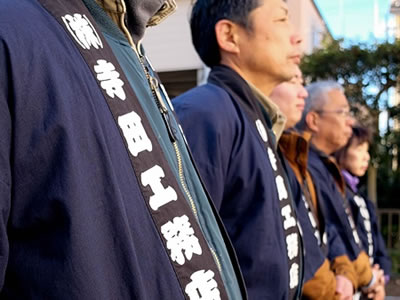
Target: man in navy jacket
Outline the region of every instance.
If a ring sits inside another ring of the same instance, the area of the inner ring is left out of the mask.
[[[0,299],[198,299],[198,293],[208,299],[243,299],[245,295],[238,265],[226,234],[198,176],[165,94],[140,45],[146,26],[157,24],[176,7],[174,1],[154,0],[67,0],[0,0],[0,266]]]
[[[271,125],[277,125],[281,131],[284,125],[284,118],[268,97],[274,86],[293,77],[300,58],[298,47],[300,40],[293,30],[288,18],[287,6],[282,0],[246,0],[226,1],[198,0],[194,6],[191,18],[192,37],[195,48],[205,64],[212,69],[206,85],[196,88],[177,98],[173,102],[203,179],[220,214],[233,242],[245,280],[250,299],[294,299],[299,297],[302,283],[302,242],[299,235],[295,207],[287,178],[277,151],[276,137]]]
[[[334,226],[342,241],[347,255],[353,263],[354,269],[357,276],[356,288],[361,289],[368,293],[372,293],[381,274],[371,268],[368,256],[362,249],[360,240],[350,206],[345,196],[345,184],[339,168],[334,159],[331,155],[346,144],[352,133],[352,128],[354,121],[351,115],[350,107],[342,87],[334,81],[321,81],[310,84],[307,88],[309,94],[303,114],[302,119],[298,125],[300,129],[311,133],[311,145],[309,154],[308,167],[315,184],[320,191],[324,207],[324,216],[327,224]],[[333,243],[330,250],[336,252],[335,244]]]

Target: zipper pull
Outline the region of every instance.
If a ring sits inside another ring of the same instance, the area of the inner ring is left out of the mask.
[[[168,112],[167,108],[164,102],[161,94],[159,90],[159,85],[158,81],[155,77],[151,76],[150,77],[150,82],[151,88],[155,96],[157,103],[156,103],[161,113],[163,113]]]
[[[171,121],[170,115],[168,111],[164,113],[161,113],[163,119],[167,129],[169,136],[170,139],[172,143],[175,143],[177,139],[176,135],[176,131],[174,127],[172,126]]]
[[[173,126],[171,120],[170,114],[165,104],[161,94],[159,90],[159,86],[158,81],[155,77],[151,76],[150,78],[150,82],[151,88],[155,95],[157,104],[158,107],[165,124],[169,135],[169,137],[172,143],[176,142],[177,139],[176,134],[176,130]]]

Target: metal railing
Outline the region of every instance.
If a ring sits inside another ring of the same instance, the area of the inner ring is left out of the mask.
[[[400,251],[400,209],[378,209],[378,215],[379,223],[381,231],[386,243],[387,248],[390,249],[398,248]]]

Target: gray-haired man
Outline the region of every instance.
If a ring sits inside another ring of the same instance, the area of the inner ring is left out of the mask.
[[[309,95],[302,118],[297,127],[312,134],[311,142],[312,146],[310,150],[308,167],[315,183],[321,193],[323,205],[323,211],[329,228],[330,238],[329,242],[330,250],[329,255],[331,259],[347,255],[353,263],[356,280],[353,284],[356,289],[362,287],[367,288],[368,292],[373,291],[375,279],[378,275],[370,266],[367,254],[362,250],[349,205],[345,197],[345,184],[335,160],[329,156],[345,145],[351,135],[354,122],[351,113],[349,104],[341,85],[333,81],[321,81],[312,84],[307,87]],[[338,235],[332,235],[333,231],[337,231]],[[330,237],[336,236],[335,241]]]

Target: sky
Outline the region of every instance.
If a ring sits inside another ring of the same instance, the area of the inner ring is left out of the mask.
[[[381,42],[392,39],[394,35],[394,28],[395,22],[393,17],[389,12],[391,0],[314,0],[318,7],[334,38],[344,38],[348,44],[361,43],[370,44],[376,42]],[[382,112],[381,114],[379,127],[382,134],[387,131],[387,112]]]
[[[315,0],[315,1],[331,32],[335,38],[343,37],[354,42],[362,42],[371,43],[376,40],[381,41],[386,40],[387,32],[389,37],[393,35],[393,19],[389,13],[390,4],[391,0]]]

